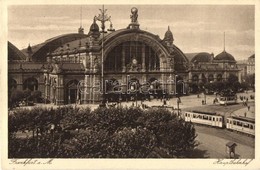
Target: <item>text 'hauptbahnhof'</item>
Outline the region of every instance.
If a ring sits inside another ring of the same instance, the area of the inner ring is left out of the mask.
[[[138,9],[134,7],[130,11],[132,16],[129,20],[129,25],[122,29],[115,30],[110,19],[104,11],[101,15],[95,17],[86,35],[82,27],[78,28],[78,33],[74,33],[62,35],[49,39],[42,43],[34,46],[29,46],[23,50],[19,50],[12,44],[8,41],[8,78],[9,90],[15,89],[24,90],[28,89],[41,91],[43,97],[47,100],[57,105],[76,103],[83,104],[100,102],[102,100],[111,100],[115,99],[126,100],[131,100],[131,96],[145,97],[159,95],[172,96],[187,94],[198,91],[199,85],[197,84],[226,80],[231,75],[236,76],[241,82],[241,74],[236,62],[235,58],[224,49],[221,53],[215,56],[211,53],[202,52],[191,56],[185,53],[175,45],[173,35],[169,27],[165,26],[166,33],[162,40],[159,36],[141,29],[138,20]],[[110,27],[106,30],[105,25],[105,21],[110,21]],[[101,27],[98,24],[101,20]]]

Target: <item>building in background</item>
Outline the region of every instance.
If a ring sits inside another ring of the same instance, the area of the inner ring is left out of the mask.
[[[255,72],[255,54],[254,54],[248,58],[247,65],[247,73],[248,75],[256,73]]]

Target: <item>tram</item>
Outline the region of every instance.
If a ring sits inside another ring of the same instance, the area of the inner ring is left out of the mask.
[[[221,105],[225,105],[236,104],[237,102],[237,97],[235,96],[223,96],[218,98],[218,103]]]
[[[219,115],[218,115],[214,112],[207,112],[197,111],[194,111],[190,112],[185,112],[185,121],[189,122],[193,122],[194,123],[206,125],[216,127],[222,128],[223,126],[223,116]]]
[[[238,116],[234,116],[227,118],[226,128],[230,130],[233,130],[244,133],[254,136],[255,136],[255,119],[246,117]]]

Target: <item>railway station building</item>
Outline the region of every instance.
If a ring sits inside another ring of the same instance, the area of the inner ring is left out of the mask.
[[[98,102],[113,95],[124,100],[130,100],[133,95],[144,95],[172,94],[172,96],[188,94],[192,90],[191,83],[196,84],[217,81],[224,81],[232,74],[238,77],[240,82],[240,71],[237,66],[235,58],[225,50],[221,53],[215,56],[211,53],[204,52],[193,54],[183,52],[174,42],[174,37],[169,27],[165,26],[166,31],[163,39],[153,33],[141,30],[137,18],[131,18],[125,28],[115,30],[111,23],[109,29],[103,30],[98,24],[95,16],[93,22],[86,34],[81,26],[76,33],[55,36],[37,45],[21,50],[17,49],[11,42],[8,42],[8,86],[10,91],[15,89],[22,90],[29,89],[33,91],[37,90],[41,91],[44,98],[57,105],[76,103],[85,104]],[[139,11],[135,8],[131,8],[132,17]]]

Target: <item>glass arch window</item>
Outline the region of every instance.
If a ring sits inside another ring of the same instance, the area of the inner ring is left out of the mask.
[[[136,68],[135,71],[143,70],[148,71],[153,71],[160,70],[160,61],[159,57],[152,48],[143,42],[135,41],[128,41],[118,45],[108,53],[104,63],[104,70],[107,71],[114,71],[114,72],[123,70],[123,68],[126,68],[126,70],[131,70],[131,68]]]

